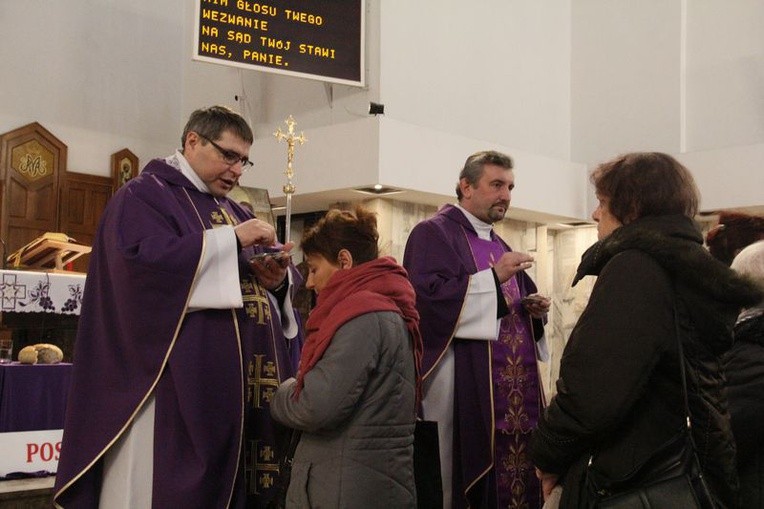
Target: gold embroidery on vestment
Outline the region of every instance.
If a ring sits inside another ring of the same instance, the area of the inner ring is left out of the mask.
[[[266,444],[261,440],[249,440],[249,447],[247,448],[245,460],[245,475],[248,487],[247,490],[249,494],[258,495],[274,485],[276,477],[279,471],[278,463],[274,461],[276,457],[272,446]]]

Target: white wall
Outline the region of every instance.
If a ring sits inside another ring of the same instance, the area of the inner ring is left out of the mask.
[[[706,210],[764,205],[764,94],[764,3],[759,0],[742,0],[731,2],[723,0],[645,0],[638,2],[623,0],[586,0],[572,3],[572,159],[592,166],[625,151],[658,150],[673,154],[686,164],[695,177],[702,194],[701,209]],[[590,194],[590,210],[595,205]]]
[[[570,160],[570,1],[540,2],[524,0],[493,0],[477,2],[465,2],[458,0],[383,0],[381,12],[381,46],[380,88],[386,116],[412,124],[486,141],[528,152],[566,160]],[[463,154],[460,160],[452,161],[455,166],[469,154]]]
[[[726,208],[764,205],[764,3],[759,0],[739,0],[732,2],[716,1],[686,2],[687,34],[685,151],[679,158],[694,172],[703,196],[702,208],[710,211]]]
[[[679,160],[693,172],[696,182],[701,192],[701,211],[715,211],[726,208],[753,207],[760,209],[764,206],[764,143],[761,144],[704,151],[689,152],[678,156]]]
[[[386,105],[380,135],[380,182],[387,185],[441,194],[453,202],[458,173],[468,155],[478,150],[495,149],[510,153],[515,158],[517,191],[513,196],[513,206],[569,217],[586,216],[586,190],[585,167],[570,162],[570,1],[534,2],[523,0],[496,0],[468,3],[455,0],[426,0],[420,1],[386,0],[381,4],[380,75],[380,101]]]
[[[141,163],[176,146],[182,91],[181,54],[185,53],[182,40],[185,2],[180,0],[157,2],[153,0],[52,2],[40,0],[3,0],[0,4],[0,131],[5,132],[37,120],[68,146],[68,170],[110,176],[110,155],[126,146],[139,156]]]
[[[621,0],[585,0],[572,3],[572,70],[571,75],[572,101],[572,160],[589,164],[601,162],[624,152],[649,150],[676,152],[680,146],[680,44],[681,12],[679,0],[643,0],[636,2]]]
[[[698,151],[764,143],[764,4],[761,0],[709,1],[693,1],[689,0],[686,11],[687,22],[686,151]],[[761,175],[761,158],[757,170]]]
[[[515,191],[512,196],[512,206],[572,218],[579,218],[587,215],[586,204],[587,183],[585,166],[529,152],[492,142],[427,128],[394,120],[386,117],[380,121],[380,157],[379,168],[380,182],[386,185],[440,194],[448,198],[449,203],[455,201],[455,188],[460,171],[468,154],[488,148],[506,152],[512,155],[515,166]]]

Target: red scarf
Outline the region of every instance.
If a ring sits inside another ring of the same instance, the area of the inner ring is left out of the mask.
[[[382,257],[348,269],[336,271],[330,278],[325,288],[319,293],[316,306],[311,312],[306,324],[306,332],[307,338],[302,350],[295,389],[294,398],[298,397],[303,385],[305,374],[312,369],[322,357],[338,329],[353,318],[372,312],[381,311],[392,311],[402,315],[412,339],[415,359],[417,391],[417,402],[421,393],[420,369],[423,349],[421,336],[419,330],[419,314],[415,306],[415,292],[408,279],[407,272],[390,257]]]

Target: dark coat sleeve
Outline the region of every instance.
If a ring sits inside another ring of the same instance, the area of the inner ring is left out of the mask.
[[[750,463],[757,457],[764,459],[764,348],[761,344],[738,340],[733,348],[726,354],[724,367],[727,375],[729,404],[733,434],[737,443],[738,463],[748,469]],[[764,464],[760,468],[764,473]]]
[[[588,304],[573,330],[562,357],[556,395],[546,410],[532,439],[532,460],[542,471],[563,474],[577,458],[589,453],[628,418],[638,400],[645,397],[645,387],[661,356],[675,336],[671,285],[666,273],[649,257],[637,251],[626,251],[615,256],[603,269],[595,285]]]

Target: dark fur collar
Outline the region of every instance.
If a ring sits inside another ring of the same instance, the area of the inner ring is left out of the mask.
[[[762,298],[761,290],[749,280],[741,277],[724,264],[713,258],[702,245],[703,237],[694,221],[684,216],[649,216],[637,220],[619,228],[606,238],[596,243],[585,252],[573,283],[574,285],[586,275],[597,275],[612,257],[623,251],[635,249],[645,252],[663,267],[678,286],[684,286],[707,296],[724,308],[735,308],[746,307],[759,303]]]

